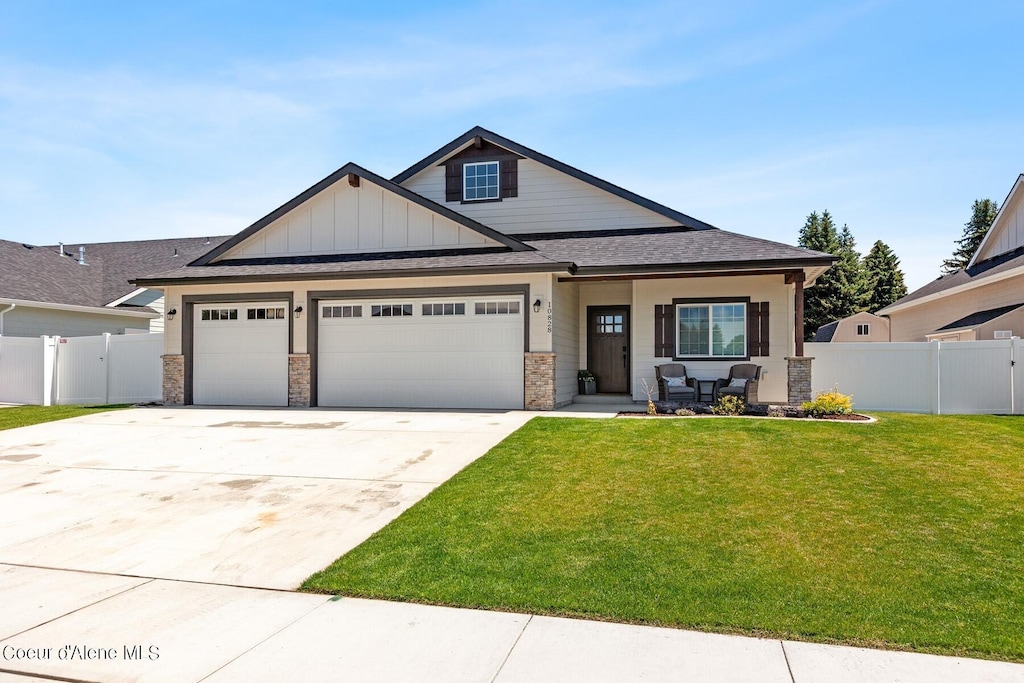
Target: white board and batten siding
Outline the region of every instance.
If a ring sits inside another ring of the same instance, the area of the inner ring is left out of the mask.
[[[1024,245],[1024,179],[1018,179],[1006,205],[1002,207],[997,220],[992,227],[990,235],[975,258],[976,262],[1009,252]]]
[[[288,372],[289,310],[287,301],[274,302],[214,303],[195,306],[194,323],[192,387],[194,405],[203,405],[288,406]],[[250,317],[250,311],[264,311],[261,317]]]
[[[1024,414],[1024,342],[1019,337],[1005,340],[934,342],[854,343],[839,344],[815,343],[805,345],[805,353],[814,358],[812,366],[812,390],[815,394],[837,387],[841,393],[852,395],[855,409],[943,414]]]
[[[430,166],[403,183],[404,187],[506,234],[535,233],[630,228],[675,226],[678,222],[543,164],[529,159],[519,159],[518,164],[518,196],[497,202],[467,203],[445,201],[445,166]]]
[[[525,303],[520,295],[481,297],[397,298],[393,300],[335,300],[322,302],[318,336],[317,375],[318,405],[333,407],[470,408],[483,409],[523,409],[524,331]],[[477,314],[476,303],[517,302],[517,313]],[[373,306],[408,307],[409,315],[373,315]],[[424,315],[424,306],[442,306],[439,314]]]
[[[359,187],[353,187],[343,178],[267,226],[228,252],[223,259],[256,257],[385,252],[442,248],[460,248],[495,246],[500,244],[475,231],[361,178]]]

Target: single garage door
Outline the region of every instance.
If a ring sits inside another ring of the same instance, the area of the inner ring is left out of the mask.
[[[288,311],[286,302],[242,303],[197,305],[194,310],[193,379],[193,404],[200,405],[286,406],[288,402]]]
[[[524,314],[522,297],[493,297],[489,298],[454,298],[324,301],[320,304],[317,377],[319,406],[520,409],[524,406]]]

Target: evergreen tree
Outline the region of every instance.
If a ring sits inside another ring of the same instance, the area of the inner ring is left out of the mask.
[[[874,313],[901,298],[907,294],[907,288],[904,281],[904,274],[900,268],[900,263],[899,259],[889,246],[880,240],[875,242],[873,246],[863,260],[863,268],[868,285],[867,311]]]
[[[941,267],[943,274],[951,274],[967,266],[993,222],[998,212],[998,204],[990,199],[974,200],[971,219],[965,225],[962,237],[956,241],[957,246],[951,259],[944,260]]]
[[[868,301],[868,287],[859,255],[855,249],[855,241],[847,226],[838,231],[829,212],[825,210],[820,216],[815,212],[811,213],[800,231],[799,246],[839,256],[839,260],[827,271],[816,279],[815,285],[805,291],[804,314],[806,340],[812,339],[815,331],[822,325],[865,309]]]

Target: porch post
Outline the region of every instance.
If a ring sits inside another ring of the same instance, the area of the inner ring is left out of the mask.
[[[795,340],[795,357],[803,357],[804,353],[804,299],[803,284],[805,279],[805,275],[803,271],[795,271],[785,276],[786,284],[794,283],[795,287],[794,295],[795,313],[794,326]]]

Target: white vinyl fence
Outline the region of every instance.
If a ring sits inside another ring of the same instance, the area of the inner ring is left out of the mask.
[[[897,343],[808,343],[804,353],[815,358],[812,364],[812,390],[814,394],[837,387],[841,393],[851,395],[856,409],[944,414],[1024,414],[1024,340],[1016,337],[1007,340]]]
[[[163,333],[130,335],[105,335],[86,337],[50,337],[30,338],[0,337],[0,403],[12,403],[42,405],[132,403],[162,400],[162,373]]]

